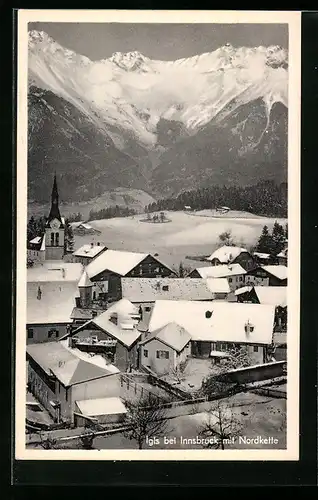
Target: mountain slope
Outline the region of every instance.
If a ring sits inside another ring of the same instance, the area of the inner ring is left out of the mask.
[[[160,195],[173,193],[208,182],[219,183],[252,183],[261,177],[285,181],[287,160],[287,123],[288,59],[286,50],[280,47],[233,48],[229,43],[213,52],[175,61],[154,61],[135,51],[124,54],[118,52],[108,59],[93,61],[61,46],[44,32],[30,31],[29,36],[29,164],[30,196],[35,198],[47,196],[49,179],[44,179],[45,172],[54,170],[66,176],[67,184],[64,195],[69,199],[93,198],[114,187],[132,187]]]

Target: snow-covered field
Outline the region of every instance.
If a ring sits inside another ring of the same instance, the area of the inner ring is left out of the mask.
[[[101,234],[93,236],[75,236],[75,248],[92,241],[104,243],[111,249],[156,253],[169,265],[177,265],[182,261],[192,267],[197,267],[200,263],[184,259],[189,255],[193,256],[208,255],[219,245],[218,236],[225,231],[231,231],[234,239],[239,246],[250,246],[256,242],[265,224],[271,229],[276,219],[281,225],[286,223],[287,219],[277,219],[253,216],[253,214],[248,214],[249,218],[241,217],[233,217],[231,212],[227,216],[217,217],[200,216],[183,212],[165,212],[167,217],[172,221],[168,224],[159,223],[149,224],[140,221],[145,218],[143,214],[125,218],[118,218],[94,221],[89,223],[100,230]]]

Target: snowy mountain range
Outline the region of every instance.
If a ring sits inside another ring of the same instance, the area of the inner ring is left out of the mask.
[[[124,54],[116,51],[109,59],[93,61],[61,46],[44,32],[30,31],[29,36],[29,160],[30,197],[47,197],[45,174],[54,170],[66,176],[69,181],[65,195],[69,197],[90,198],[116,187],[136,187],[160,196],[172,194],[207,183],[229,183],[250,184],[262,178],[273,178],[279,181],[286,179],[287,157],[288,51],[278,46],[266,47],[234,47],[228,44],[212,52],[174,61],[152,60],[135,51]]]

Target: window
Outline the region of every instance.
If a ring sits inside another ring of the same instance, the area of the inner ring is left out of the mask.
[[[163,285],[162,288],[163,291],[169,291],[169,286],[167,285]]]
[[[34,333],[34,332],[33,328],[28,328],[27,332],[28,336],[28,339],[33,339]]]
[[[96,291],[93,291],[93,300],[96,300]]]
[[[159,273],[160,272],[160,268],[158,267],[157,266],[154,270],[155,273]]]
[[[55,245],[58,246],[59,246],[59,233],[55,233]]]
[[[233,278],[229,277],[229,283],[232,283],[232,279]]]
[[[240,283],[241,282],[243,281],[243,277],[241,275],[239,278]]]
[[[156,357],[159,359],[169,359],[169,351],[159,350],[160,351],[156,351]]]
[[[148,356],[148,350],[146,349],[144,349],[143,354],[144,352],[144,357],[147,358]]]
[[[258,352],[258,346],[254,346],[253,348],[253,352]]]
[[[65,388],[65,398],[67,402],[68,400],[68,388]]]
[[[58,335],[58,331],[55,329],[52,329],[48,330],[48,338],[53,338],[51,337],[55,336],[57,337]]]
[[[51,246],[54,246],[54,233],[51,233]]]
[[[143,274],[143,270],[141,265],[139,268],[139,275],[141,276]]]
[[[151,307],[147,306],[146,308],[145,306],[145,311],[148,312],[152,311],[151,310]]]

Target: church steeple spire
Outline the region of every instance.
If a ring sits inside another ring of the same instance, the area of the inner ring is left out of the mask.
[[[51,196],[51,207],[48,219],[48,222],[54,219],[58,219],[61,223],[62,221],[59,209],[59,198],[57,185],[56,174],[55,172],[54,178]]]

